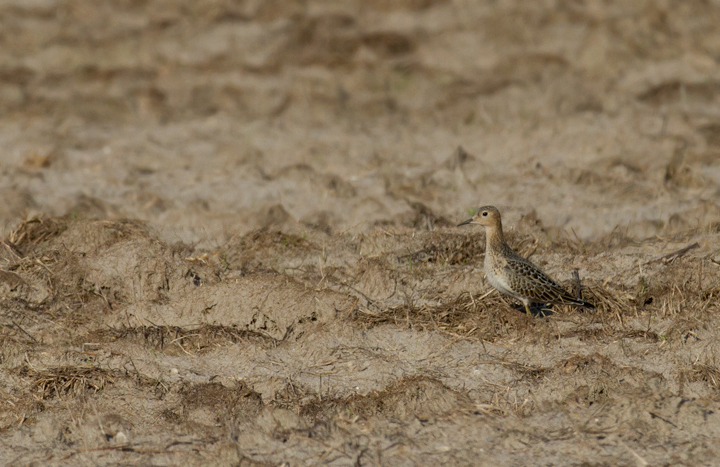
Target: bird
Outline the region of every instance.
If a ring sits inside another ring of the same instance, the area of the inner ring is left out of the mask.
[[[496,207],[488,205],[479,208],[473,217],[459,224],[458,227],[471,224],[477,224],[485,227],[486,239],[486,247],[484,265],[484,270],[488,280],[493,287],[500,292],[521,301],[527,314],[531,316],[530,307],[532,303],[553,304],[566,304],[575,305],[591,309],[596,308],[593,304],[571,295],[561,286],[530,261],[513,251],[504,238],[500,212]]]

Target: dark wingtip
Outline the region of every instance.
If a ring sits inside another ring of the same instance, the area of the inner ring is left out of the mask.
[[[591,303],[578,298],[576,298],[569,296],[565,296],[562,303],[575,305],[590,309],[596,309],[595,305]]]

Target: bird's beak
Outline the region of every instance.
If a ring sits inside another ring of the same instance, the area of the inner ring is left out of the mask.
[[[466,225],[472,223],[473,219],[474,218],[471,218],[457,225],[458,227],[461,226]]]

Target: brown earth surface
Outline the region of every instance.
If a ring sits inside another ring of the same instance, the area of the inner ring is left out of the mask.
[[[260,466],[343,465],[635,466],[720,465],[720,36],[720,3],[709,1],[656,1],[244,0],[2,0],[0,10],[0,464],[15,466],[106,465]],[[529,317],[490,288],[483,274],[484,236],[480,228],[454,227],[482,203],[500,207],[510,244],[575,292],[574,269],[579,270],[584,297],[597,305],[595,312],[556,306],[550,315]]]

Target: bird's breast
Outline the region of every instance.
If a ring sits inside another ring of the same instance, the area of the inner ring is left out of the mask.
[[[485,265],[485,271],[487,279],[492,286],[499,291],[507,295],[515,296],[516,294],[512,292],[507,275],[504,270],[505,262],[493,261],[493,258],[486,258]]]

